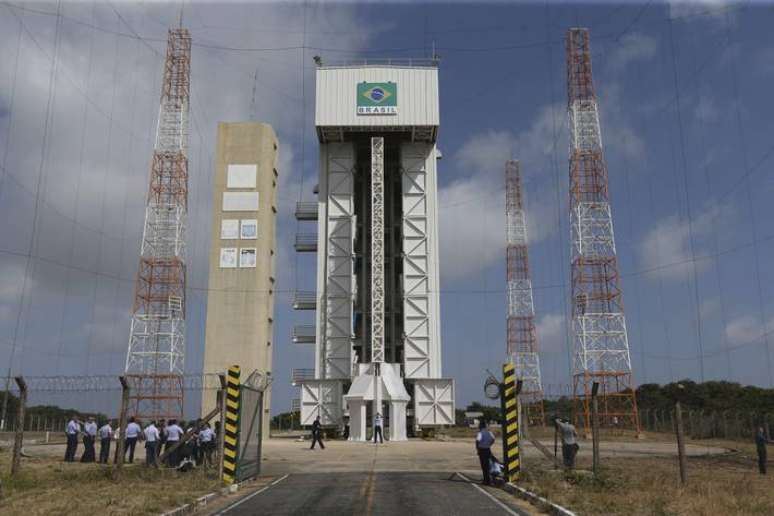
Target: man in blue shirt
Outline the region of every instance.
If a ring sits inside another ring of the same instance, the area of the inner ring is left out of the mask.
[[[495,437],[493,433],[487,429],[487,425],[483,418],[479,424],[479,431],[476,437],[476,448],[479,459],[483,477],[483,483],[486,485],[491,485],[490,469],[491,451],[491,447],[495,441]]]

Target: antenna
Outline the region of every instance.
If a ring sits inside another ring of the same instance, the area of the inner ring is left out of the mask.
[[[252,91],[252,97],[250,111],[250,115],[254,121],[257,117],[257,114],[255,112],[256,89],[257,81],[258,67],[256,67]]]
[[[184,4],[184,0],[181,0],[181,2],[179,14],[179,28],[182,29],[183,25],[183,20]]]

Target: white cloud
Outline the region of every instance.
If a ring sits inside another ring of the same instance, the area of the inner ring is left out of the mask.
[[[615,50],[610,57],[608,62],[608,66],[616,71],[620,70],[630,64],[651,59],[655,56],[658,48],[658,41],[656,38],[639,33],[631,33],[622,37],[618,43]]]
[[[724,23],[727,17],[732,24],[736,22],[736,15],[733,9],[734,2],[727,0],[668,0],[669,16],[673,19],[677,19],[688,22],[696,20],[704,20],[716,23]]]
[[[652,272],[652,277],[660,277],[670,279],[680,278],[691,271],[694,264],[698,272],[704,271],[709,265],[709,260],[695,259],[707,254],[708,250],[702,241],[712,233],[721,229],[716,226],[719,221],[729,222],[732,215],[732,209],[728,207],[710,206],[695,216],[690,226],[687,219],[676,215],[672,215],[661,219],[656,224],[645,236],[639,246],[641,267]],[[691,251],[691,232],[694,240],[693,255]]]
[[[564,350],[566,333],[564,316],[559,314],[547,314],[538,319],[536,326],[536,331],[539,350],[547,352],[556,352]]]
[[[439,194],[441,265],[444,276],[451,279],[469,276],[486,268],[496,261],[504,259],[505,238],[504,175],[504,162],[510,158],[519,159],[524,191],[530,243],[539,242],[555,232],[557,211],[553,178],[553,174],[547,174],[554,145],[554,122],[559,139],[556,146],[558,152],[564,152],[566,146],[564,133],[559,132],[564,124],[564,110],[560,106],[548,106],[542,107],[528,129],[517,134],[506,131],[489,131],[474,135],[463,144],[454,157],[462,170],[470,171],[465,177],[441,188]]]
[[[739,346],[756,342],[764,336],[764,332],[771,332],[774,327],[774,318],[767,321],[765,327],[761,324],[760,317],[748,315],[744,315],[734,319],[726,324],[725,332],[728,343],[732,346]]]

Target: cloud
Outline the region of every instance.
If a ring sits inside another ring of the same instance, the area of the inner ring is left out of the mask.
[[[566,333],[564,316],[559,314],[545,314],[537,320],[536,328],[539,350],[547,352],[558,352],[564,350]]]
[[[618,43],[608,62],[608,66],[615,71],[619,71],[630,64],[651,59],[655,56],[658,49],[658,41],[656,38],[639,33],[630,33],[623,36]]]
[[[759,317],[748,315],[744,315],[734,319],[726,324],[725,333],[729,345],[734,346],[739,346],[754,343],[762,338],[765,333],[771,332],[774,328],[774,318],[767,321],[764,328]]]
[[[655,278],[659,277],[669,279],[680,278],[692,271],[692,267],[696,267],[698,272],[704,271],[709,265],[709,260],[695,259],[704,255],[708,252],[703,240],[714,232],[721,230],[716,225],[716,221],[724,221],[728,223],[732,215],[732,209],[728,207],[709,206],[695,216],[691,226],[686,218],[676,215],[668,216],[659,220],[656,224],[645,236],[639,246],[639,254],[642,267],[651,272],[651,277]],[[693,255],[691,252],[691,230],[693,234],[694,244]]]
[[[519,159],[525,196],[525,209],[530,244],[540,242],[558,230],[553,174],[547,174],[554,148],[563,153],[566,148],[566,133],[560,133],[565,119],[564,108],[556,104],[542,107],[528,128],[517,134],[507,131],[490,130],[471,136],[456,153],[454,161],[465,176],[439,189],[439,196],[441,263],[442,273],[446,279],[463,278],[479,272],[504,257],[505,241],[505,217],[504,164],[507,159]],[[554,144],[554,123],[559,140]]]
[[[713,317],[720,311],[721,306],[719,298],[716,297],[703,300],[700,305],[700,316],[704,319],[708,318]]]
[[[720,24],[725,22],[727,18],[732,24],[736,23],[736,14],[733,8],[734,2],[727,0],[668,0],[668,8],[670,18],[687,22],[699,20]]]

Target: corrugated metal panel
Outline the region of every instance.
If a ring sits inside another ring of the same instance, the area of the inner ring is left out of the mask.
[[[438,69],[433,67],[418,68],[387,66],[367,66],[363,67],[318,68],[316,78],[316,126],[439,126]],[[397,83],[398,113],[393,115],[358,115],[356,111],[357,83],[364,82],[386,82],[391,81]]]

